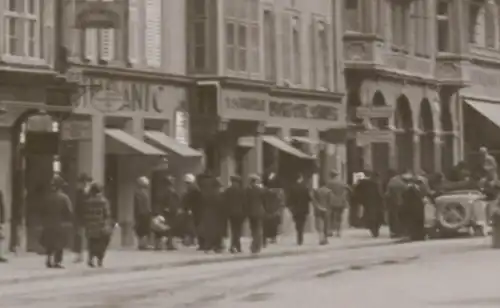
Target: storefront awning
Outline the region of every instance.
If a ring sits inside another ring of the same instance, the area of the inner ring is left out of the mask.
[[[291,145],[275,136],[274,136],[267,135],[262,137],[263,141],[274,147],[291,155],[304,159],[313,159],[315,158],[309,155],[308,155],[297,149]]]
[[[152,146],[120,129],[105,129],[105,133],[108,138],[109,142],[106,142],[106,152],[110,154],[123,155],[132,155],[136,154],[156,156],[165,156],[166,153]]]
[[[465,102],[481,114],[487,118],[497,126],[500,127],[500,104],[473,100],[468,100],[469,99],[465,100]]]
[[[171,151],[181,156],[186,157],[197,157],[202,158],[202,153],[186,145],[179,142],[173,138],[159,131],[146,131],[145,134],[146,139],[151,142],[155,145],[165,150]]]
[[[291,139],[297,142],[298,142],[315,146],[316,145],[317,145],[321,142],[317,140],[314,140],[308,137],[298,136],[293,136],[295,137],[291,137]]]

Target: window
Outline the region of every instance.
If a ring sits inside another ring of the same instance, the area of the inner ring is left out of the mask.
[[[484,28],[485,30],[484,21],[484,11],[481,3],[476,1],[472,1],[469,5],[469,43],[484,46],[485,44],[485,37]]]
[[[271,81],[276,81],[276,37],[275,20],[275,16],[273,12],[269,10],[264,10],[263,17],[263,23],[264,45],[264,61],[265,75],[265,79]]]
[[[41,42],[43,31],[43,26],[40,19],[40,10],[41,0],[10,0],[6,3],[6,9],[4,13],[5,18],[4,23],[6,29],[5,44],[5,53],[12,56],[27,58],[41,58],[42,54],[42,47]]]
[[[350,31],[354,31],[358,32],[361,31],[361,15],[359,3],[359,0],[344,0],[345,22],[345,30]]]
[[[318,39],[318,48],[319,54],[317,55],[319,60],[318,70],[320,74],[319,77],[319,84],[321,88],[325,89],[329,89],[329,84],[330,64],[329,55],[328,32],[328,26],[323,22],[318,22],[318,35],[317,33]]]
[[[88,61],[104,61],[107,63],[111,61],[116,60],[116,55],[117,47],[116,49],[117,39],[118,39],[115,33],[116,29],[95,29],[89,28],[82,31],[84,37],[82,46],[84,58]],[[102,0],[105,1],[112,1],[110,0]]]
[[[136,63],[139,61],[139,57],[140,51],[139,52],[140,42],[140,17],[139,13],[140,11],[139,4],[139,0],[129,0],[129,13],[128,28],[129,26],[128,33],[129,37],[128,38],[128,55],[129,59],[128,60],[132,63]]]
[[[417,56],[421,56],[428,57],[430,52],[428,41],[428,27],[429,23],[427,17],[427,0],[422,0],[413,2],[413,8],[412,19],[415,30],[414,29],[415,35],[414,37],[415,53]]]
[[[292,77],[292,51],[291,40],[292,42],[291,34],[292,30],[291,29],[291,17],[288,12],[284,12],[282,18],[282,50],[281,54],[283,75],[283,79],[286,80],[291,81]]]
[[[101,29],[99,33],[100,38],[100,59],[103,60],[108,61],[112,61],[116,59],[115,48],[116,39],[115,36],[115,29]]]
[[[378,37],[384,38],[385,36],[385,9],[384,4],[385,6],[385,0],[374,0],[375,2],[376,15],[375,20],[375,28],[376,34],[380,36]]]
[[[292,56],[293,70],[293,80],[295,84],[300,84],[302,77],[302,71],[301,67],[302,63],[301,50],[301,30],[300,26],[301,26],[300,20],[298,16],[294,16],[292,19],[292,42],[293,52]]]
[[[392,32],[392,40],[393,48],[400,50],[407,50],[408,24],[408,9],[409,3],[405,1],[393,0],[391,3],[391,10],[392,16],[391,20]]]
[[[437,46],[439,52],[445,52],[450,51],[450,35],[449,12],[449,4],[448,0],[442,0],[438,1],[436,11],[437,9]]]
[[[146,51],[145,49],[146,63],[148,66],[157,68],[161,66],[162,46],[161,47],[162,37],[162,29],[161,25],[162,21],[162,0],[146,0],[145,5],[145,43]]]
[[[226,65],[229,70],[234,71],[260,74],[260,38],[259,15],[259,0],[229,0],[225,2],[226,42],[226,51],[227,55],[226,60]]]
[[[486,2],[483,9],[484,13],[485,39],[485,46],[488,48],[496,48],[496,38],[497,32],[495,20],[497,15],[496,14],[496,4],[493,2]]]
[[[191,23],[192,27],[193,51],[192,49],[193,57],[193,67],[196,72],[202,72],[206,71],[208,66],[207,63],[207,26],[208,17],[207,14],[207,2],[204,0],[200,0],[196,1],[192,1],[192,8],[193,22]]]

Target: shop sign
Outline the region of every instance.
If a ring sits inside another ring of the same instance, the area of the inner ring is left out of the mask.
[[[175,122],[175,139],[180,143],[185,144],[189,144],[189,130],[188,113],[185,111],[181,109],[182,110],[176,110],[174,118]]]
[[[165,90],[162,86],[149,84],[123,81],[105,80],[96,80],[102,90],[95,94],[91,102],[92,107],[99,111],[106,113],[135,112],[142,112],[160,114],[164,112],[162,96]]]
[[[277,101],[271,101],[269,104],[269,115],[272,117],[297,118],[302,119],[323,120],[330,121],[339,121],[338,109],[334,106],[330,106],[325,104],[321,104],[299,103],[288,101],[281,102]]]
[[[91,121],[85,120],[67,120],[62,122],[61,129],[61,140],[91,140],[92,136],[92,127]]]
[[[75,28],[82,29],[92,28],[103,29],[111,28],[114,29],[118,29],[122,27],[125,14],[126,5],[126,1],[122,0],[100,1],[95,1],[77,0],[75,7]]]
[[[265,112],[266,110],[266,101],[262,99],[246,97],[226,97],[226,106],[228,109],[243,110],[250,111]]]

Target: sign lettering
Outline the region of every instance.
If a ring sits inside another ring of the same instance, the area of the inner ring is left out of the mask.
[[[232,109],[252,111],[260,111],[265,112],[266,108],[266,101],[264,100],[252,98],[245,97],[239,98],[235,98],[227,97],[226,100],[226,104],[227,108]]]
[[[310,119],[319,120],[338,121],[338,110],[334,106],[322,105],[321,104],[311,105],[302,103],[284,102],[271,101],[269,105],[269,112],[271,117],[278,117],[295,118]]]

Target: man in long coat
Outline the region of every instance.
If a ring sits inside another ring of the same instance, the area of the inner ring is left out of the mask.
[[[377,174],[370,171],[365,171],[364,173],[367,177],[360,180],[354,188],[354,200],[363,207],[364,213],[363,219],[365,223],[365,227],[369,229],[373,237],[379,237],[379,231],[383,221],[383,211],[384,205],[382,192],[380,183],[379,183]]]
[[[299,175],[295,183],[290,187],[287,198],[287,204],[292,214],[295,225],[298,245],[303,245],[304,237],[304,230],[307,218],[309,214],[310,210],[310,203],[312,200],[312,195],[302,175]]]
[[[337,237],[341,237],[343,214],[345,210],[349,204],[349,191],[347,185],[342,182],[339,178],[339,174],[337,170],[330,170],[330,179],[327,186],[332,193],[332,198],[330,206],[330,225],[332,230],[336,233]]]
[[[223,250],[223,241],[226,225],[226,218],[224,214],[223,203],[221,191],[221,184],[217,178],[208,174],[201,178],[200,185],[202,200],[202,219],[200,231],[203,234],[204,244],[203,250],[206,252],[213,251],[220,254]]]
[[[62,190],[66,182],[59,176],[55,176],[51,183],[51,190],[45,198],[41,209],[42,227],[41,245],[46,249],[47,258],[46,263],[47,268],[63,268],[62,264],[63,258],[63,250],[66,244],[67,229],[68,223],[72,221],[72,205],[69,197]]]
[[[74,214],[75,222],[74,251],[76,254],[76,258],[75,262],[78,263],[82,261],[83,257],[82,255],[84,243],[85,205],[89,196],[88,195],[89,187],[92,181],[92,179],[88,174],[84,173],[79,176],[77,186],[76,194],[75,199],[75,205]]]
[[[199,186],[197,182],[196,177],[192,174],[186,174],[184,178],[185,183],[187,188],[186,191],[182,197],[182,207],[185,212],[187,220],[187,225],[189,236],[197,237],[196,238],[198,245],[198,250],[203,250],[203,236],[200,231],[200,229],[202,218],[202,198]]]
[[[244,206],[245,200],[245,190],[242,184],[242,179],[238,176],[232,176],[230,186],[224,191],[223,195],[224,209],[228,217],[231,233],[231,244],[229,249],[231,253],[242,253],[241,242],[242,230],[243,224],[245,217],[245,210]]]
[[[403,179],[403,174],[399,174],[394,176],[389,180],[385,194],[385,197],[388,215],[388,221],[390,232],[391,237],[395,238],[402,236],[403,231],[402,220],[402,210],[404,205],[403,198],[403,194],[407,188],[407,183]]]
[[[245,206],[246,210],[245,211],[247,216],[249,220],[252,237],[251,250],[252,253],[258,253],[262,250],[263,230],[263,222],[265,214],[264,203],[264,195],[265,191],[261,184],[261,180],[259,176],[254,174],[249,177],[250,183],[246,190],[245,199],[246,203]]]

